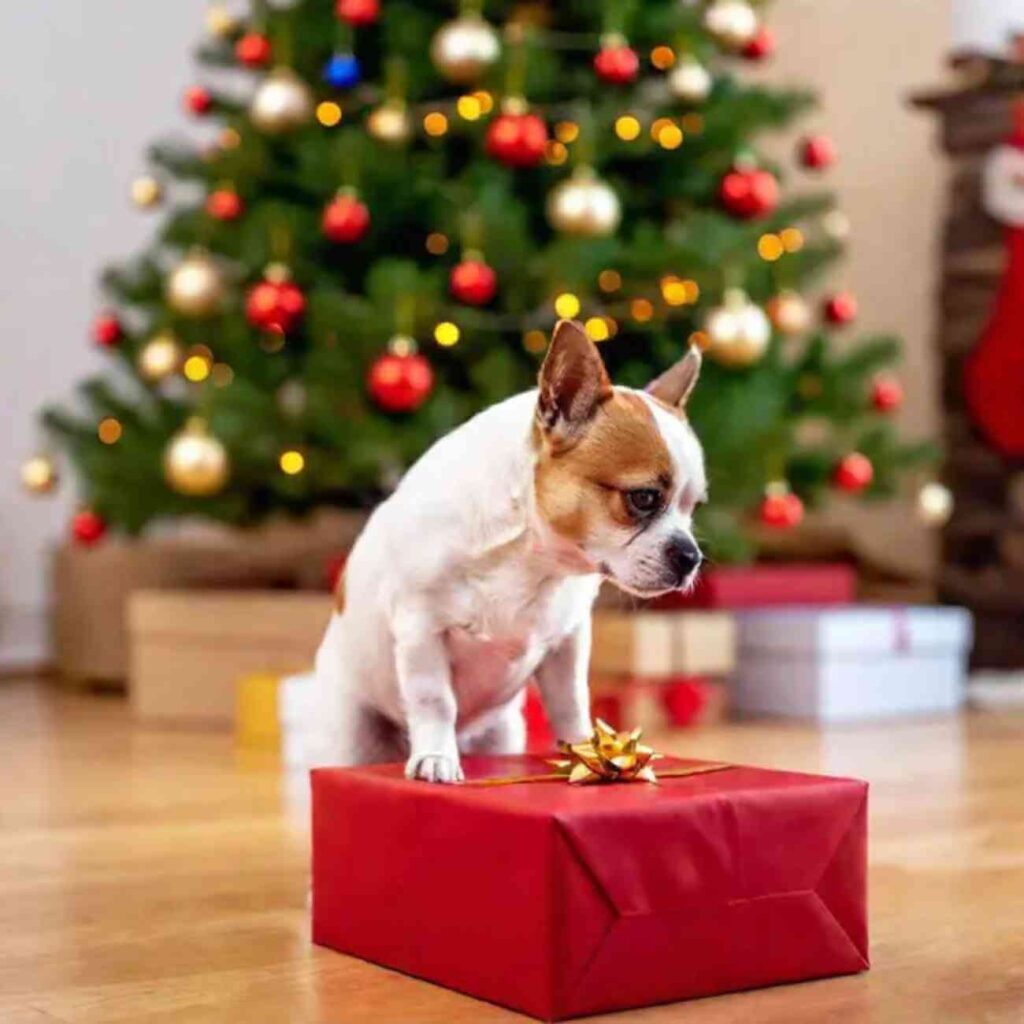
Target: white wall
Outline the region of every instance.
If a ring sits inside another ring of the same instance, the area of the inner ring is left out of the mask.
[[[34,416],[43,400],[66,396],[77,381],[102,365],[87,336],[97,303],[95,280],[100,264],[136,250],[148,237],[152,223],[127,202],[128,183],[143,166],[144,151],[153,138],[182,127],[179,93],[191,81],[190,50],[202,32],[204,0],[36,0],[0,3],[0,38],[5,42],[0,71],[0,96],[4,96],[0,150],[0,665],[37,660],[45,648],[46,550],[63,532],[72,507],[72,488],[66,485],[55,498],[30,498],[19,488],[19,463],[39,445]]]

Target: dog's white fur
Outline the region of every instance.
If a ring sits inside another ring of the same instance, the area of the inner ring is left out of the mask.
[[[344,568],[344,611],[333,615],[316,660],[315,762],[347,765],[407,758],[407,776],[442,782],[461,780],[460,753],[516,753],[524,750],[523,694],[530,677],[536,678],[556,735],[569,741],[590,733],[588,675],[591,607],[604,575],[636,593],[666,590],[661,552],[671,535],[690,535],[692,511],[706,488],[701,447],[688,423],[642,392],[673,461],[674,485],[663,515],[636,537],[608,521],[579,544],[558,536],[539,513],[533,484],[537,452],[534,424],[539,395],[534,390],[487,409],[435,444],[407,473],[397,490],[374,512]]]

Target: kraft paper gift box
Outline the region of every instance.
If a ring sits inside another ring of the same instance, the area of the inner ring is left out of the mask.
[[[236,689],[240,679],[258,673],[277,675],[311,668],[331,611],[331,597],[325,593],[293,591],[137,591],[129,601],[131,652],[130,699],[135,719],[148,723],[184,725],[231,729],[236,717]]]
[[[351,769],[315,769],[312,774],[313,855],[312,932],[315,942],[549,1021],[780,983],[862,971],[868,967],[866,911],[866,783],[746,767],[650,782],[572,785],[562,780],[492,786],[430,784],[404,780],[400,764]],[[469,780],[550,772],[543,758],[468,758],[463,764]],[[656,763],[662,772],[684,764],[667,758]]]
[[[736,648],[734,615],[723,612],[624,612],[598,611],[594,613],[591,668],[595,673],[657,677],[687,675],[724,675],[734,670]]]
[[[740,656],[731,696],[734,708],[744,714],[784,716],[838,722],[906,714],[949,712],[959,707],[964,699],[967,664],[972,635],[972,618],[964,608],[919,606],[875,607],[858,606],[836,609],[796,609],[744,613],[738,617]]]

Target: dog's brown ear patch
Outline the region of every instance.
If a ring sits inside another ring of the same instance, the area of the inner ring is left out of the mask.
[[[673,408],[684,408],[698,380],[702,362],[700,350],[692,345],[686,355],[648,385],[646,392],[666,405]]]
[[[556,325],[548,352],[540,372],[537,419],[545,435],[556,447],[566,447],[575,443],[601,403],[611,397],[612,387],[603,363],[595,345],[579,322],[563,320]]]

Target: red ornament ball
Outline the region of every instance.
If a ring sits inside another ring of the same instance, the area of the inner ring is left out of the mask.
[[[238,219],[244,211],[244,204],[240,196],[233,189],[223,188],[214,191],[208,196],[205,207],[209,216],[217,220],[228,222]]]
[[[325,236],[332,242],[350,244],[357,242],[363,238],[369,229],[371,217],[368,208],[353,196],[343,195],[335,198],[324,209],[322,220],[322,229]]]
[[[753,37],[743,48],[741,52],[744,58],[756,61],[765,59],[773,55],[776,49],[777,43],[775,34],[770,28],[762,26]]]
[[[70,526],[72,536],[76,543],[86,546],[92,546],[99,542],[107,532],[107,525],[104,519],[90,509],[84,509],[73,516]]]
[[[188,112],[197,116],[203,116],[211,110],[213,103],[212,96],[206,88],[201,86],[192,86],[185,91],[183,103]]]
[[[467,259],[455,266],[451,271],[449,281],[450,291],[454,298],[463,303],[474,306],[484,306],[491,302],[497,292],[497,279],[495,271],[480,259]]]
[[[829,137],[824,135],[815,135],[805,138],[800,146],[799,155],[800,162],[805,168],[813,170],[823,170],[833,165],[837,159],[837,151],[835,145]]]
[[[833,475],[833,482],[839,489],[852,493],[857,493],[865,489],[873,481],[874,471],[871,461],[864,455],[858,452],[852,452],[843,457],[837,465]]]
[[[639,72],[640,62],[637,53],[626,44],[605,46],[601,49],[594,58],[594,68],[599,78],[610,84],[622,85],[631,83],[636,79]]]
[[[767,494],[762,501],[757,514],[762,524],[768,527],[776,529],[785,529],[792,528],[800,524],[804,516],[804,504],[797,495],[791,493]]]
[[[265,280],[255,285],[248,293],[246,301],[246,317],[252,325],[263,330],[276,331],[287,334],[297,326],[305,311],[305,297],[300,288],[290,281],[277,281]]]
[[[739,168],[730,172],[723,177],[720,187],[720,198],[723,205],[731,215],[744,219],[759,219],[768,216],[777,208],[779,200],[779,188],[777,180],[769,171],[755,168]]]
[[[896,410],[902,405],[904,398],[904,393],[902,385],[896,378],[887,376],[879,376],[873,382],[871,392],[871,402],[876,410],[883,413],[887,413]]]
[[[379,357],[370,367],[367,380],[368,391],[373,401],[386,412],[407,413],[415,411],[425,402],[433,389],[434,377],[430,363],[420,354],[400,355],[389,353]]]
[[[255,32],[250,32],[242,36],[235,45],[235,54],[238,61],[245,66],[252,68],[258,68],[267,65],[271,59],[272,53],[270,41],[265,35]]]
[[[858,304],[855,296],[847,291],[835,293],[824,302],[824,315],[829,322],[836,325],[847,325],[856,318],[858,311]]]
[[[336,7],[337,18],[355,27],[364,27],[374,23],[378,19],[380,12],[380,0],[337,0]]]
[[[111,314],[102,314],[94,320],[92,327],[92,336],[95,343],[101,347],[110,348],[118,345],[123,338],[123,326],[117,317]]]
[[[543,158],[548,136],[547,126],[543,119],[533,114],[503,113],[492,121],[486,134],[486,152],[493,158],[510,167],[525,168],[536,166]]]

